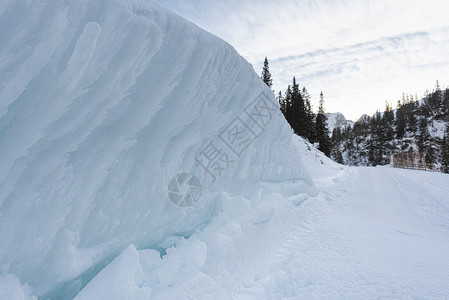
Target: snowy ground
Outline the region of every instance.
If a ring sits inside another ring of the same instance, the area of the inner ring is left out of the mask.
[[[245,199],[223,195],[223,211],[203,230],[186,239],[179,237],[161,258],[157,251],[128,249],[85,288],[79,295],[79,299],[89,299],[120,294],[110,291],[111,286],[121,285],[123,295],[129,295],[135,288],[144,298],[151,294],[156,299],[304,299],[319,298],[342,299],[354,298],[373,299],[442,299],[449,295],[449,200],[449,176],[442,174],[385,167],[372,168],[344,167],[331,162],[313,149],[296,136],[294,140],[320,192],[315,198],[295,191],[293,182],[284,187],[293,194],[285,198],[276,193],[261,194],[262,200],[257,208],[245,210]],[[129,276],[138,281],[130,283]]]

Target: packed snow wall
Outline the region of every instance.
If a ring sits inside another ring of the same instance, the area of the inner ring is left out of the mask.
[[[207,224],[211,217],[220,212],[220,200],[223,193],[244,195],[253,201],[258,201],[261,191],[258,182],[294,181],[303,185],[305,192],[313,192],[313,184],[301,165],[299,154],[291,142],[291,130],[280,113],[272,92],[261,80],[250,65],[230,45],[172,13],[148,1],[91,0],[73,1],[52,0],[46,1],[0,0],[0,278],[19,281],[30,287],[35,295],[47,297],[64,297],[54,291],[78,291],[91,277],[129,245],[159,249],[167,237],[174,235],[187,236]],[[187,174],[198,183],[196,194],[183,174]]]

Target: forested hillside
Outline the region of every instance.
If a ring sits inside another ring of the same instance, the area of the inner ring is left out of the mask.
[[[449,133],[448,129],[449,119],[449,89],[442,90],[437,82],[435,89],[431,92],[426,92],[424,98],[420,100],[408,95],[404,95],[402,100],[398,101],[395,110],[387,103],[384,112],[377,112],[373,117],[363,116],[353,126],[335,127],[332,133],[332,146],[331,157],[336,161],[348,165],[384,165],[389,163],[391,154],[401,152],[420,152],[426,154],[426,163],[430,164],[435,170],[449,171]]]
[[[405,152],[420,153],[425,158],[425,162],[430,169],[449,173],[449,88],[442,90],[438,80],[432,92],[426,91],[424,97],[420,100],[415,96],[403,94],[402,100],[398,100],[395,109],[387,101],[383,112],[377,111],[373,116],[363,115],[357,122],[347,121],[341,113],[325,113],[323,92],[320,93],[319,107],[317,113],[313,112],[310,95],[304,86],[301,90],[294,76],[291,84],[283,94],[280,90],[276,98],[280,104],[280,108],[285,118],[290,125],[294,133],[313,143],[318,143],[318,149],[338,163],[359,166],[370,166],[385,165],[389,163],[392,154]],[[273,82],[266,57],[261,77],[266,84],[271,88]],[[330,137],[330,129],[333,133]]]

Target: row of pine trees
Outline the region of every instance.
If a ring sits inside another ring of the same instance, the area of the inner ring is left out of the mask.
[[[341,129],[335,127],[330,138],[324,106],[324,94],[320,92],[320,99],[317,113],[313,112],[310,95],[305,87],[301,89],[294,76],[291,83],[283,94],[280,90],[276,98],[280,104],[280,108],[285,118],[290,125],[295,134],[299,135],[313,143],[318,142],[320,151],[337,162],[352,165],[384,165],[389,163],[390,155],[396,152],[413,151],[418,151],[426,154],[426,162],[431,165],[438,164],[445,172],[449,174],[449,126],[442,140],[431,136],[429,132],[433,120],[443,120],[449,124],[449,89],[442,91],[437,80],[435,90],[430,94],[427,90],[424,98],[420,103],[417,96],[404,95],[402,101],[398,101],[395,114],[391,105],[387,103],[383,113],[378,112],[372,117],[366,116],[362,118],[352,126]],[[272,81],[268,59],[265,57],[261,78],[271,89]]]
[[[319,146],[318,149],[328,156],[330,156],[331,150],[331,143],[330,134],[328,129],[324,106],[324,96],[321,91],[320,96],[319,107],[316,115],[313,111],[310,95],[305,87],[301,89],[294,76],[291,83],[283,94],[280,90],[277,97],[280,104],[280,108],[285,118],[290,125],[294,133],[305,138],[313,143],[318,142]],[[267,58],[265,57],[261,78],[271,89],[272,85],[272,78],[269,69],[269,63]]]

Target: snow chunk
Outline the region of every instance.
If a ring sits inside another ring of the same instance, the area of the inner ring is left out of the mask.
[[[37,298],[32,295],[31,287],[26,284],[21,285],[19,278],[12,274],[7,274],[3,276],[0,276],[0,299],[28,300],[37,300]]]
[[[139,262],[139,254],[134,245],[130,245],[111,263],[96,276],[75,298],[76,300],[89,299],[149,299],[151,296],[151,289],[145,281],[143,272]]]

